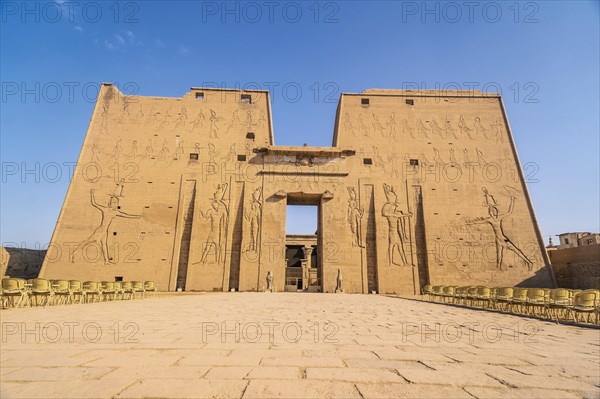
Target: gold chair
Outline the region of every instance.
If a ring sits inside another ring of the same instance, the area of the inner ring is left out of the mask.
[[[481,286],[477,288],[477,298],[476,300],[478,305],[481,301],[481,307],[486,307],[486,308],[490,307],[491,298],[491,288],[486,286]]]
[[[153,296],[154,298],[158,290],[158,288],[155,284],[154,281],[145,281],[144,286],[145,292],[152,292]]]
[[[512,299],[510,303],[509,310],[514,313],[516,308],[518,313],[524,313],[524,307],[526,303],[527,299],[527,294],[528,288],[523,288],[515,287],[513,291]]]
[[[101,285],[102,293],[105,300],[112,300],[112,301],[116,300],[116,298],[117,294],[115,289],[114,282],[101,281]]]
[[[85,293],[86,302],[89,303],[90,299],[94,302],[99,302],[103,299],[102,296],[102,292],[101,287],[99,282],[95,281],[85,281],[83,284],[83,290]]]
[[[497,289],[495,298],[494,299],[495,304],[494,306],[497,310],[504,311],[508,311],[511,306],[514,291],[513,287],[502,287]]]
[[[134,281],[132,282],[132,286],[134,293],[134,297],[136,293],[139,293],[140,295],[140,299],[143,299],[145,296],[145,286],[144,282],[140,281]]]
[[[525,306],[526,308],[526,313],[531,315],[536,316],[536,309],[539,309],[539,316],[543,315],[543,310],[546,304],[546,294],[544,289],[538,288],[529,288],[527,291]]]
[[[433,288],[433,286],[428,284],[429,285],[425,285],[422,292],[423,295],[428,295],[428,299],[431,303],[432,298]]]
[[[432,291],[432,293],[433,301],[435,301],[437,296],[441,298],[443,291],[443,286],[433,286]]]
[[[25,285],[26,281],[21,278],[13,278],[9,277],[2,279],[2,295],[5,299],[4,306],[8,307],[9,304],[16,308],[29,304],[29,293]],[[17,301],[15,305],[15,300]]]
[[[465,301],[467,306],[474,306],[474,304],[477,300],[478,296],[478,287],[476,286],[469,286],[468,288],[467,286],[467,291]]]
[[[41,297],[45,298],[44,305],[45,306],[52,304],[54,297],[54,290],[53,292],[51,281],[45,279],[37,278],[31,280],[31,292],[30,294],[32,299],[35,299],[35,305],[39,307],[40,303],[39,298]]]
[[[552,320],[558,320],[562,318],[565,318],[567,310],[572,303],[572,299],[569,290],[564,288],[558,288],[550,290],[548,299],[546,303],[545,310],[545,317],[549,318]]]
[[[57,304],[68,304],[71,300],[71,296],[70,285],[68,280],[52,280],[52,286],[53,290],[54,298]]]
[[[454,300],[455,286],[444,286],[442,289],[442,299],[444,303],[448,302],[452,303]]]
[[[79,301],[79,304],[85,302],[85,292],[82,288],[82,286],[81,281],[77,280],[69,280],[69,289],[71,296],[71,300],[73,304],[75,301],[75,297],[78,297]]]
[[[134,298],[134,294],[135,292],[133,288],[132,282],[122,282],[122,298],[125,299],[126,294],[129,294],[129,298],[127,298],[131,300]]]
[[[114,281],[115,298],[118,299],[123,299],[123,291],[122,282],[120,281],[116,281],[115,283]],[[118,297],[121,296],[121,298]]]
[[[587,313],[587,322],[590,323],[590,319],[592,315],[595,315],[595,323],[598,324],[599,319],[597,303],[597,299],[600,293],[596,290],[586,290],[576,294],[574,298],[573,303],[568,309],[570,315],[572,315],[575,322],[580,322],[577,316],[581,313]]]

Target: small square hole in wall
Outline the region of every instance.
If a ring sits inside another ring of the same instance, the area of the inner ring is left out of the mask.
[[[246,135],[246,139],[249,139],[254,140],[255,138],[255,134],[252,132],[248,132]]]
[[[412,99],[406,99],[405,102],[408,105],[412,105],[410,106],[414,105],[414,100]]]
[[[411,166],[418,166],[419,164],[419,163],[418,159],[410,159],[410,161],[409,161]]]
[[[240,161],[246,161],[246,155],[237,155],[237,160]]]
[[[190,153],[189,158],[191,160],[198,160],[199,158],[199,154],[197,153]]]
[[[196,92],[195,97],[198,100],[204,100],[205,96],[204,98],[204,93],[202,92]]]
[[[117,234],[117,232],[113,232],[113,236],[116,236]]]
[[[115,276],[115,282],[122,282],[123,280],[123,276]]]
[[[367,165],[372,165],[373,163],[371,158],[364,158],[363,161],[364,164]]]
[[[361,105],[364,106],[369,106],[369,99],[367,98],[361,98]]]
[[[252,100],[251,95],[247,94],[242,94],[241,97],[241,102],[244,104],[251,104],[252,102]]]

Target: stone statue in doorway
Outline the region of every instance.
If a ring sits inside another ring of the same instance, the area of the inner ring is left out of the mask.
[[[271,271],[268,271],[266,278],[267,282],[267,286],[266,290],[267,292],[271,292],[273,291],[272,284],[273,280],[273,276]]]
[[[341,269],[338,269],[337,278],[336,289],[335,291],[336,293],[343,292],[342,281],[342,276]]]

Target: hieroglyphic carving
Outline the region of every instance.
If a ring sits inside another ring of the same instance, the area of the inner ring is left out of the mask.
[[[70,259],[71,263],[74,263],[75,255],[83,250],[87,245],[95,243],[99,245],[105,264],[111,263],[115,263],[112,257],[109,256],[108,238],[110,225],[116,217],[123,218],[140,218],[142,215],[132,215],[119,210],[119,196],[111,195],[106,206],[98,204],[95,198],[95,190],[91,188],[90,193],[91,206],[92,205],[102,213],[101,223],[88,238],[79,243],[75,249],[71,254]],[[123,183],[121,180],[117,188],[120,192],[122,194]]]
[[[218,185],[211,201],[210,207],[204,214],[201,210],[199,211],[202,217],[210,221],[209,231],[200,263],[206,263],[209,254],[212,248],[214,248],[215,254],[215,262],[219,264],[224,257],[224,245],[226,240],[229,212],[228,207],[224,200],[225,194],[228,186],[226,182]]]
[[[240,120],[238,114],[239,110],[235,110],[233,113],[226,130],[226,134],[229,134],[230,132],[234,132],[238,129],[240,122]]]
[[[200,110],[197,116],[192,122],[192,130],[196,130],[202,128],[205,120],[205,116],[203,112],[203,110]]]
[[[175,128],[182,127],[184,127],[188,118],[186,108],[182,106],[181,111],[178,115],[175,121]]]
[[[245,209],[244,214],[245,219],[248,221],[250,232],[250,242],[247,251],[256,252],[259,246],[260,228],[260,221],[262,217],[262,205],[261,201],[262,195],[262,187],[259,187],[253,192],[251,202],[249,209]]]
[[[501,119],[497,119],[494,123],[490,124],[490,126],[492,130],[491,135],[487,135],[486,138],[490,139],[490,138],[502,143],[504,141],[503,136],[503,125],[500,120]]]
[[[464,164],[466,165],[470,165],[471,163],[471,162],[468,150],[469,149],[465,148],[463,150],[463,154]]]
[[[475,117],[474,120],[474,128],[476,133],[478,137],[483,137],[481,136],[487,137],[487,131],[482,124],[481,121],[480,117]]]
[[[425,125],[421,119],[418,119],[416,127],[417,127],[418,134],[419,133],[423,135],[428,139],[430,138],[429,134],[430,128]]]
[[[361,115],[360,113],[358,116],[358,128],[362,136],[370,137],[370,135],[367,127],[365,126],[362,113]]]
[[[434,162],[439,165],[444,163],[443,159],[442,159],[438,149],[434,147],[433,149],[434,153]]]
[[[408,135],[413,138],[416,138],[415,129],[410,126],[407,120],[408,119],[403,119],[402,124],[403,129],[403,133],[405,137]]]
[[[250,132],[253,128],[254,124],[253,118],[253,114],[251,110],[248,110],[246,114],[246,118],[244,124],[244,125]]]
[[[455,154],[453,147],[452,149],[451,147],[449,151],[450,157],[450,164],[454,164],[454,165],[458,164]]]
[[[406,213],[400,210],[396,192],[393,186],[388,185],[384,183],[383,186],[387,202],[383,205],[382,212],[382,216],[386,218],[388,226],[388,259],[389,265],[404,265],[408,264],[405,249],[406,235],[407,224],[405,220],[411,216],[410,212]],[[394,259],[394,254],[398,254],[400,258],[400,262]]]
[[[259,128],[264,127],[266,124],[266,119],[264,111],[261,110],[260,112],[258,121],[256,122],[256,126]]]
[[[114,190],[113,191],[113,196],[118,198],[120,197],[124,197],[123,190],[124,192],[124,183],[125,179],[123,178],[121,178],[116,184],[116,186]]]
[[[510,202],[507,211],[502,214],[499,210],[498,203],[494,197],[490,195],[486,187],[482,187],[485,199],[485,205],[488,210],[488,217],[480,217],[469,220],[465,223],[468,225],[485,224],[489,224],[492,228],[495,237],[496,255],[496,266],[500,271],[507,269],[503,267],[505,264],[505,250],[510,251],[526,263],[529,271],[532,270],[533,263],[524,253],[506,234],[502,221],[513,213],[517,190],[514,187],[504,186],[510,198]]]
[[[131,146],[130,150],[126,156],[128,158],[136,158],[137,156],[137,150],[138,152],[137,145],[138,144],[137,140],[133,140]]]
[[[443,138],[444,138],[443,132],[444,132],[435,119],[432,119],[430,123],[430,127],[433,134],[436,134]]]
[[[456,139],[458,139],[458,137],[454,128],[452,125],[450,120],[446,120],[445,123],[445,128],[446,138],[450,138],[450,136],[451,136]]]
[[[93,143],[91,149],[91,162],[100,162],[100,158],[99,155],[101,152],[101,150],[97,143]]]
[[[218,138],[218,133],[219,129],[217,123],[219,122],[219,118],[216,112],[217,111],[215,111],[211,109],[210,112],[211,115],[209,119],[210,121],[210,126],[209,137],[212,138]]]
[[[389,131],[388,135],[389,139],[390,142],[394,142],[397,140],[396,129],[396,125],[397,123],[395,117],[395,112],[391,112],[393,113],[390,116],[388,122],[387,120],[386,125],[388,127]],[[403,127],[404,125],[404,120],[403,122]]]
[[[236,159],[236,143],[235,143],[231,145],[228,152],[222,159],[223,161],[228,162],[234,162]]]
[[[401,170],[399,166],[401,162],[399,157],[394,149],[388,156],[389,165],[391,166],[390,177],[401,177]],[[405,157],[406,159],[406,154]]]
[[[164,140],[162,147],[157,158],[157,160],[162,160],[167,159],[168,156],[170,151],[167,145],[167,140]]]
[[[372,125],[375,133],[379,132],[383,138],[384,136],[385,138],[385,130],[383,126],[379,120],[377,115],[374,112],[372,115],[373,118]]]
[[[463,136],[466,134],[470,139],[473,139],[473,137],[471,133],[473,129],[472,129],[468,127],[464,118],[461,114],[460,116],[458,126],[458,127],[460,131]]]
[[[117,159],[119,158],[122,152],[121,139],[119,139],[115,144],[115,145],[112,151],[109,155],[111,157]]]
[[[152,158],[154,153],[154,152],[151,139],[148,139],[148,143],[146,147],[145,146],[144,157],[147,158]]]
[[[179,160],[184,153],[183,140],[178,140],[177,146],[174,153],[174,160]]]
[[[373,150],[373,158],[377,165],[381,165],[385,172],[386,165],[387,163],[381,155],[377,146],[372,146]]]
[[[108,115],[109,107],[107,103],[106,102],[103,106],[101,116],[101,120],[100,129],[101,133],[102,133],[106,134],[108,130]]]
[[[350,116],[348,112],[346,112],[344,116],[344,126],[347,131],[351,131],[350,132],[354,137],[356,137],[356,132],[351,120]]]
[[[348,207],[347,219],[352,233],[352,245],[355,247],[364,247],[362,240],[362,218],[364,214],[364,209],[360,207],[357,193],[353,187],[347,187],[348,193],[349,194]]]

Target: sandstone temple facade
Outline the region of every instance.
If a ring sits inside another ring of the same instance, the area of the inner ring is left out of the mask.
[[[502,100],[499,95],[479,92],[375,90],[342,94],[338,105],[332,147],[275,146],[269,92],[195,88],[180,98],[125,96],[111,83],[102,86],[73,176],[41,272],[41,277],[87,280],[156,280],[161,290],[210,291],[262,291],[271,283],[275,291],[335,292],[340,275],[344,292],[417,294],[425,284],[555,286],[555,282],[526,185]],[[319,207],[316,236],[286,236],[286,205],[313,205]]]

